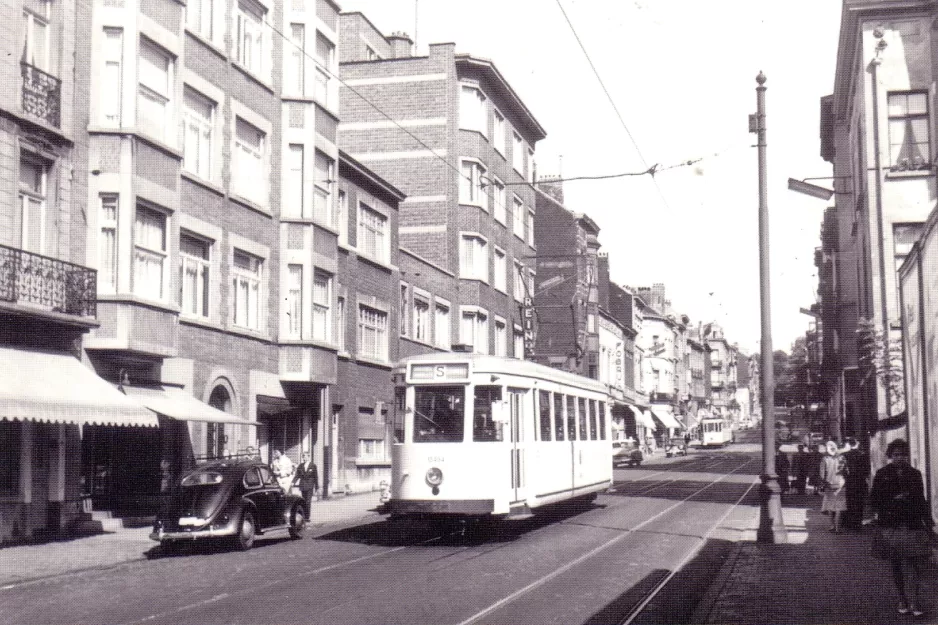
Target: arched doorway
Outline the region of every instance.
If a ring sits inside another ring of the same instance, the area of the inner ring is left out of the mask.
[[[205,450],[207,458],[220,458],[228,455],[226,447],[227,447],[228,438],[225,432],[225,424],[221,423],[208,423],[206,433],[206,446]],[[223,412],[230,413],[232,405],[231,395],[226,387],[222,385],[218,385],[213,389],[208,402],[210,406]]]

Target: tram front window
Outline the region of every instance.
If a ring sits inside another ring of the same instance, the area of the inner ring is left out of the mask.
[[[415,400],[413,441],[417,443],[422,442],[462,442],[464,437],[465,387],[461,386],[416,386],[415,391]]]
[[[474,411],[473,442],[503,441],[503,423],[493,421],[493,411],[492,406],[493,402],[502,400],[502,390],[500,386],[487,386],[475,386],[474,397]]]

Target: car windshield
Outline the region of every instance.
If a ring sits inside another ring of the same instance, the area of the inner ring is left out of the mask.
[[[210,485],[218,484],[223,481],[223,477],[220,473],[200,471],[186,476],[182,481],[182,486],[187,487],[191,486]]]

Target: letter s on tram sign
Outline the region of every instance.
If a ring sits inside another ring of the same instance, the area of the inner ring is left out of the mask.
[[[446,375],[446,367],[442,365],[438,365],[435,369],[435,377],[440,378],[444,378]]]

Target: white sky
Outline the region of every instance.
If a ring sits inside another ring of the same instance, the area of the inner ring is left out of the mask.
[[[600,240],[609,256],[612,281],[636,287],[662,281],[675,310],[696,322],[715,320],[724,326],[727,338],[749,352],[758,351],[761,333],[758,252],[758,193],[756,136],[748,133],[748,115],[756,111],[755,76],[762,70],[766,76],[767,149],[773,349],[789,350],[792,341],[806,331],[810,319],[798,311],[814,302],[817,283],[812,251],[818,246],[823,209],[831,203],[787,191],[787,178],[831,176],[830,166],[819,157],[819,97],[832,93],[840,17],[840,0],[558,0],[499,0],[339,0],[343,11],[362,11],[382,32],[405,31],[416,38],[418,55],[426,54],[428,43],[455,41],[457,51],[492,60],[549,135],[535,147],[539,176],[561,173],[565,178],[642,171],[657,163],[664,167],[703,157],[696,165],[659,172],[654,181],[648,176],[565,183],[565,206],[588,215],[601,227]],[[565,11],[625,123],[621,123],[564,17]],[[830,180],[813,182],[830,188]]]

